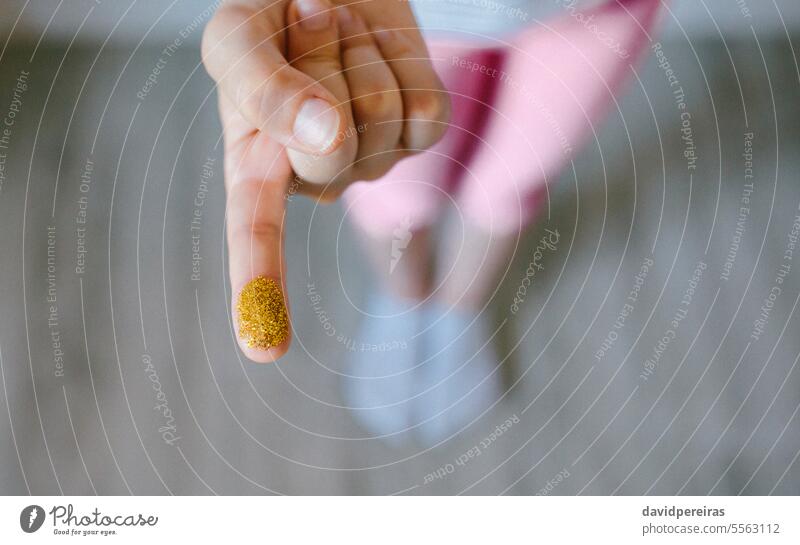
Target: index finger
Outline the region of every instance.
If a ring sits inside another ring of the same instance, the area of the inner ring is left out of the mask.
[[[290,339],[290,328],[287,301],[285,297],[283,246],[283,222],[287,184],[291,176],[291,168],[283,146],[263,133],[247,129],[247,124],[224,97],[220,103],[225,132],[226,225],[229,255],[229,271],[232,294],[231,304],[235,331],[240,348],[250,360],[261,363],[274,362],[288,350]]]

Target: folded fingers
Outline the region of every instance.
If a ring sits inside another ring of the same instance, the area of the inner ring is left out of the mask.
[[[359,138],[358,153],[354,173],[361,179],[375,179],[385,174],[402,155],[399,149],[403,131],[403,102],[398,83],[391,69],[386,63],[371,32],[359,14],[350,8],[340,6],[338,10],[343,65],[350,92],[351,107]]]

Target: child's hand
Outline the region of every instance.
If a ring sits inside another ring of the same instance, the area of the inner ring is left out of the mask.
[[[218,84],[225,139],[225,180],[228,203],[227,220],[231,279],[234,301],[245,284],[260,275],[282,281],[282,223],[286,194],[298,192],[333,200],[352,182],[379,178],[409,151],[427,149],[443,135],[449,115],[449,103],[431,64],[407,3],[390,0],[370,0],[336,8],[325,0],[230,0],[221,7],[205,31],[202,56],[207,69]],[[276,360],[288,348],[288,340],[266,350],[252,348],[240,339],[240,344],[250,359],[263,362]]]

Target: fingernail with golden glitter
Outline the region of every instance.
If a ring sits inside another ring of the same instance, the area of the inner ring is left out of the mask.
[[[246,342],[249,348],[266,349],[280,345],[287,339],[289,326],[287,313],[282,291],[280,286],[274,279],[258,276],[245,285],[239,296],[237,307],[239,322],[239,337]]]

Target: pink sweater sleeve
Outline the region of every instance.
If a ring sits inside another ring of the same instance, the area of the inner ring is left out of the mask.
[[[610,0],[592,9],[583,11],[569,9],[545,26],[536,26],[521,33],[514,42],[503,72],[506,85],[501,85],[495,106],[496,110],[486,136],[494,151],[483,149],[476,159],[472,172],[477,183],[466,184],[459,200],[464,212],[495,230],[506,231],[518,229],[529,221],[542,197],[545,184],[557,176],[582,145],[591,137],[609,109],[615,107],[617,97],[632,74],[632,68],[655,40],[651,36],[662,0]],[[502,183],[496,183],[501,175],[504,179]]]

